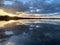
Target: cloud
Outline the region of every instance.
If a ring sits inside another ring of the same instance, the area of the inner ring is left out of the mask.
[[[6,5],[3,5],[3,1],[5,0],[0,0],[0,8],[2,6],[9,5],[7,7],[10,5],[11,8],[14,8],[18,11],[24,12],[23,11],[25,12],[30,10],[32,10],[28,8],[30,7],[34,7],[33,10],[36,9],[34,10],[39,9],[40,11],[41,12],[37,11],[40,13],[47,13],[60,12],[60,0],[15,0],[14,4],[11,0],[10,3],[8,0],[6,3],[6,0],[4,4]],[[13,5],[12,6],[12,4],[13,4]],[[31,4],[32,4],[32,5],[31,6]],[[36,12],[35,11],[35,13],[36,13]]]

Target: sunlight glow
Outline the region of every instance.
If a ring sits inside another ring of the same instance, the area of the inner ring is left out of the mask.
[[[16,15],[10,14],[8,14],[8,16],[13,17]]]
[[[4,16],[8,14],[9,13],[7,13],[2,9],[0,9],[0,16]]]
[[[6,12],[2,9],[0,9],[0,16],[8,16],[13,17],[18,15],[8,13]]]

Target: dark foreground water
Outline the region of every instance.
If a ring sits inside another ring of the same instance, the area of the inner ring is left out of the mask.
[[[51,20],[47,19],[43,20],[45,19],[39,20],[41,19],[35,20],[37,19],[33,20],[32,19],[30,20],[17,20],[13,21],[15,20],[5,21],[0,21],[0,45],[60,45],[60,20]]]

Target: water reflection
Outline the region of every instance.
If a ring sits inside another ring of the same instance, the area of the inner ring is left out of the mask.
[[[25,20],[15,20],[5,21],[1,21],[0,24],[1,22],[0,26],[3,26],[1,27],[3,28],[0,27],[0,44],[3,45],[60,45],[60,20],[55,20],[43,19],[39,20],[41,19],[36,19],[38,20],[34,19],[35,20],[29,19],[31,20],[25,19],[27,20],[23,19]]]
[[[31,19],[27,20],[29,19],[24,19],[22,20],[16,20],[4,21],[0,21],[0,27],[5,27],[5,25],[8,25],[13,23],[15,25],[20,25],[24,24],[25,26],[25,24],[34,23],[46,23],[55,24],[59,24],[60,22],[60,20],[56,19],[58,20],[54,19],[56,20],[48,19],[36,19],[38,20],[34,19],[33,20]]]

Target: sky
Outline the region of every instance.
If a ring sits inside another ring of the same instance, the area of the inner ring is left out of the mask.
[[[51,4],[53,1],[54,0],[47,0],[44,2]]]
[[[4,1],[4,3],[2,4],[7,5],[11,5],[15,2],[9,1]]]
[[[24,12],[28,11],[29,12],[34,13],[32,12],[39,13],[51,13],[60,12],[60,0],[32,0],[34,1],[30,0],[0,0],[0,8],[2,3],[2,6],[10,7],[16,9],[17,11]],[[30,7],[34,7],[32,8],[30,10]],[[41,2],[42,2],[42,3],[41,4]],[[32,4],[32,5],[31,6],[31,4]]]

